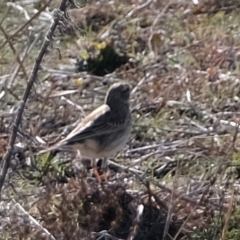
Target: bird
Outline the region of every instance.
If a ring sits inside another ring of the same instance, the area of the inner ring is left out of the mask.
[[[70,149],[78,152],[82,158],[91,159],[93,171],[96,176],[98,181],[101,182],[101,179],[97,169],[96,162],[97,159],[102,159],[102,169],[106,182],[107,164],[107,160],[112,157],[125,146],[130,136],[132,124],[130,106],[130,84],[123,82],[119,82],[112,85],[107,91],[104,103],[89,114],[62,140],[50,147],[39,152],[40,154],[57,150],[68,150]]]

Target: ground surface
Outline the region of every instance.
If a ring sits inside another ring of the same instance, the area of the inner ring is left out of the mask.
[[[159,1],[103,1],[76,2],[81,6],[78,10],[72,6],[68,13],[69,19],[62,19],[43,61],[24,113],[19,135],[16,141],[16,148],[2,193],[0,216],[1,239],[130,239],[136,240],[161,239],[240,239],[240,224],[238,204],[240,188],[239,184],[240,138],[238,133],[240,112],[240,24],[240,4],[236,1],[194,1]],[[11,131],[11,125],[28,80],[32,67],[52,20],[51,11],[59,6],[60,1],[52,1],[46,9],[47,1],[21,1],[14,3],[0,3],[0,159],[5,154]],[[131,138],[125,149],[109,162],[109,182],[101,185],[97,181],[87,160],[82,162],[73,154],[62,153],[52,156],[47,154],[38,156],[39,151],[67,135],[84,115],[90,112],[104,101],[104,96],[110,84],[124,80],[132,86],[131,101],[133,127]]]

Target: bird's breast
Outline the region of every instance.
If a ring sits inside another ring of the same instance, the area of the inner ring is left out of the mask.
[[[87,139],[82,142],[83,143],[78,143],[73,145],[74,150],[79,151],[80,151],[80,153],[81,157],[89,159],[94,159],[99,158],[100,146],[98,142],[93,139]]]
[[[127,142],[128,141],[131,130],[131,125],[123,130],[120,130],[114,133],[115,134],[104,135],[99,139],[100,145],[100,150],[102,157],[110,157],[114,156],[117,152],[121,150]]]
[[[122,130],[120,130],[113,133],[94,137],[94,138],[86,139],[81,143],[72,145],[74,149],[80,151],[82,157],[90,159],[104,158],[108,158],[113,156],[124,147],[124,146],[128,140],[131,131],[131,127],[130,126]]]

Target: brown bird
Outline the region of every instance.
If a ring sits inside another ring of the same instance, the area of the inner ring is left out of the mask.
[[[103,158],[103,171],[105,176],[107,169],[107,159],[115,155],[120,150],[121,150],[128,140],[131,132],[131,113],[129,105],[130,95],[130,86],[126,83],[114,83],[109,89],[106,95],[104,104],[96,109],[83,119],[80,123],[68,136],[49,148],[38,153],[40,154],[55,150],[75,150],[79,152],[82,157],[92,160],[92,166],[95,174],[99,182],[101,181],[96,165],[96,159]]]

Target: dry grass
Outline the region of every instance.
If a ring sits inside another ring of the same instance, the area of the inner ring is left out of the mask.
[[[137,240],[154,239],[239,239],[239,162],[240,140],[238,131],[240,113],[239,83],[240,54],[239,1],[202,1],[196,5],[189,1],[147,1],[142,5],[136,1],[115,1],[111,5],[106,1],[101,1],[102,9],[97,1],[90,1],[80,9],[70,10],[69,15],[73,21],[59,27],[52,44],[42,63],[42,69],[28,102],[21,126],[21,134],[16,141],[16,149],[2,194],[0,232],[3,239],[132,239]],[[109,183],[100,185],[92,175],[88,160],[84,162],[84,166],[76,167],[80,160],[73,155],[60,154],[54,157],[47,155],[37,157],[36,152],[67,134],[76,124],[77,120],[101,104],[108,86],[120,80],[128,81],[132,87],[131,105],[134,125],[130,141],[124,150],[109,163]],[[47,1],[28,3],[21,1],[7,7],[5,3],[0,3],[0,53],[0,157],[5,153],[15,110],[24,91],[31,68],[52,18],[46,9],[30,21],[35,14],[34,9],[41,9]],[[49,9],[55,8],[58,2],[54,1]]]

